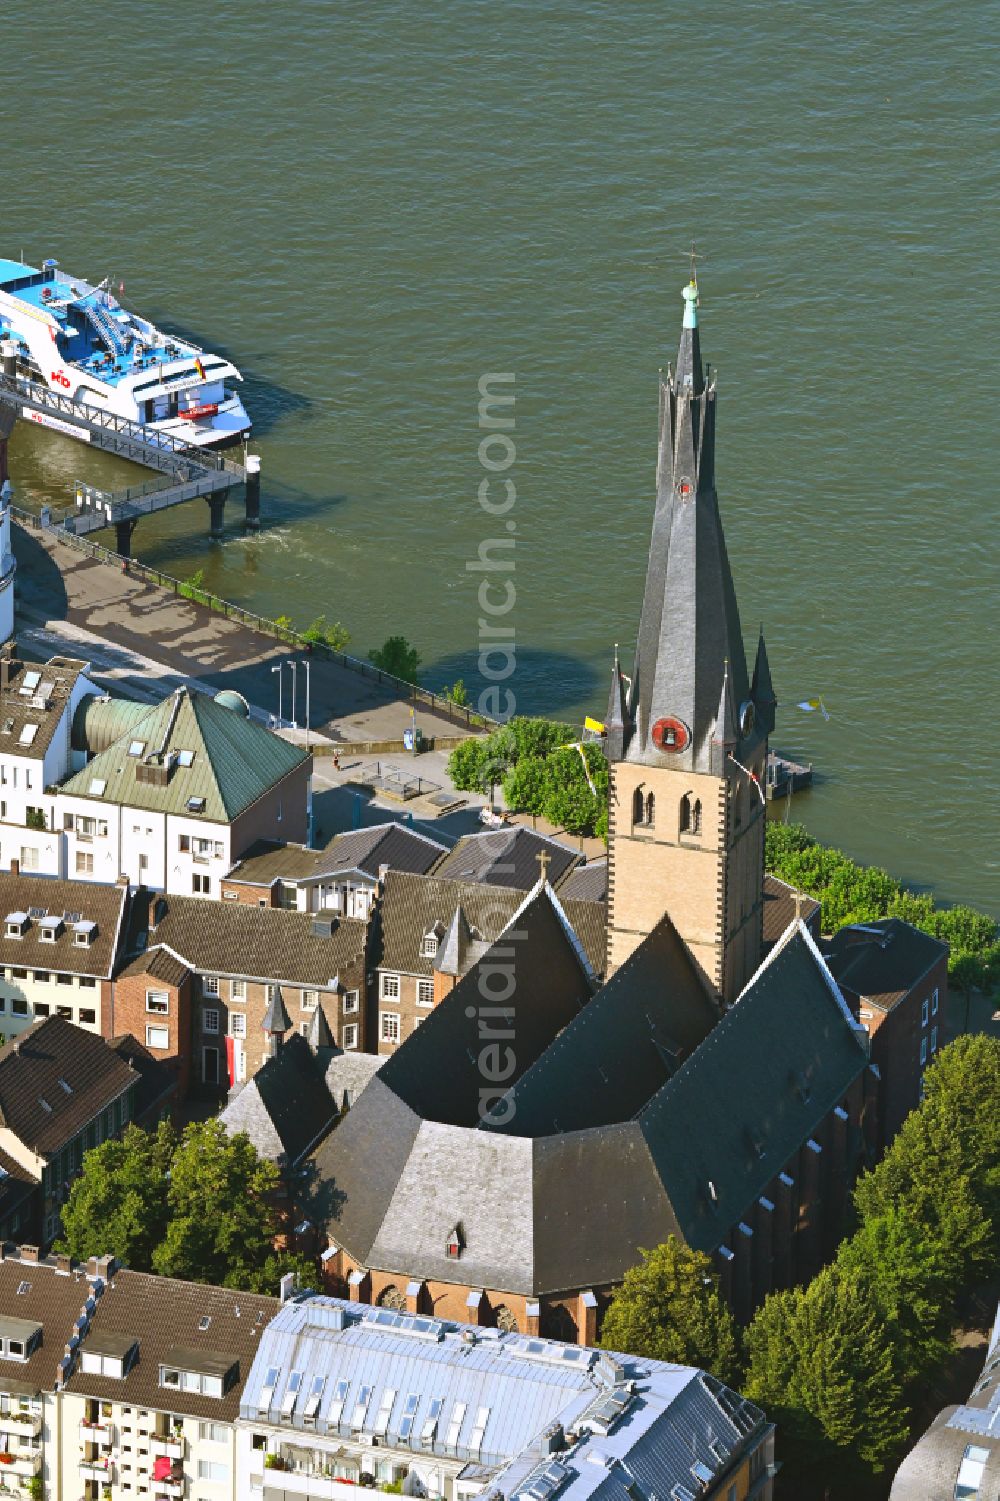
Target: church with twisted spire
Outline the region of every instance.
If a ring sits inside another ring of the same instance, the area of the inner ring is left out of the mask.
[[[677,359],[661,381],[656,498],[646,579],[631,681],[623,673],[616,648],[606,725],[610,780],[608,929],[608,973],[613,975],[666,913],[716,994],[725,1004],[736,1000],[762,959],[765,767],[776,703],[762,634],[751,679],[748,673],[738,608],[715,489],[716,382],[701,358],[697,282],[693,279],[684,289],[684,317]]]

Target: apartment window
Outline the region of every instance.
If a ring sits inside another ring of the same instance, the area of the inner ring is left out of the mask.
[[[192,888],[194,894],[201,894],[208,895],[210,892],[210,876],[195,873],[192,878]]]
[[[204,994],[217,997],[220,993],[220,982],[218,976],[210,975],[205,975],[202,980],[202,988]]]
[[[36,970],[33,974],[34,981],[37,983],[47,983],[50,978],[49,972],[45,971]]]
[[[147,873],[149,869],[149,859],[148,854],[140,853],[138,860],[138,868],[141,875]]]
[[[346,1014],[353,1014],[359,1011],[359,990],[353,990],[345,993],[343,1003],[343,1012]]]
[[[169,1030],[167,1026],[159,1025],[146,1025],[146,1047],[161,1049],[168,1049],[170,1045]]]
[[[398,1043],[400,1035],[400,1019],[398,1013],[390,1013],[382,1012],[380,1016],[380,1034],[382,1042]]]
[[[11,1004],[11,1010],[13,1015],[23,1017],[28,1015],[28,1005],[27,1001],[19,998],[13,998]]]
[[[178,841],[178,848],[181,853],[189,853],[191,849],[191,837],[187,834],[180,834]]]
[[[318,1002],[318,992],[314,989],[301,989],[301,1010],[313,1011],[317,1008]]]
[[[434,999],[434,984],[432,980],[421,979],[417,983],[417,991],[416,996],[417,1004],[423,1006],[432,1006]]]
[[[146,1012],[162,1015],[169,1015],[169,992],[157,990],[146,990]]]
[[[382,973],[380,979],[380,995],[384,999],[398,1000],[400,992],[400,978],[399,974]]]
[[[205,1008],[202,1014],[202,1030],[206,1033],[217,1034],[219,1031],[219,1022],[220,1014],[218,1009],[214,1008]]]
[[[198,1479],[220,1483],[227,1483],[229,1478],[229,1467],[225,1463],[209,1460],[199,1459],[198,1464]]]
[[[938,1015],[939,1005],[939,992],[938,988],[935,988],[932,993],[931,1000],[931,1015]]]
[[[921,1065],[926,1064],[928,1053],[928,1040],[926,1036],[921,1039],[920,1056],[920,1061]]]
[[[73,982],[73,976],[68,974],[56,974],[55,978],[56,984],[70,986]]]
[[[36,1018],[44,1018],[50,1015],[51,1008],[48,1003],[36,1002],[34,1012]]]
[[[96,981],[95,977],[89,976],[78,976],[78,983],[80,987],[89,988],[96,988]]]
[[[436,956],[438,950],[439,942],[436,934],[432,932],[425,935],[422,941],[421,950],[422,957],[427,957],[432,958]]]
[[[921,1026],[927,1026],[929,1018],[929,999],[925,998],[922,1003],[921,1018]]]
[[[85,851],[77,850],[75,854],[75,873],[79,875],[92,875],[94,872],[94,856],[92,851]]]
[[[31,847],[22,847],[20,853],[20,868],[22,872],[31,871],[37,871],[39,868],[39,853],[37,848]]]
[[[237,1013],[230,1014],[229,1021],[229,1027],[230,1035],[235,1038],[245,1038],[246,1034],[246,1025],[247,1019],[245,1013]]]
[[[228,1443],[230,1429],[226,1425],[210,1422],[200,1422],[199,1427],[199,1436],[202,1441],[217,1443]]]
[[[343,1027],[342,1037],[345,1050],[358,1048],[358,1028],[357,1024],[348,1024]]]
[[[936,1053],[938,1045],[938,1028],[936,1025],[931,1029],[930,1038],[930,1050],[932,1055]]]
[[[79,1012],[79,1023],[82,1025],[96,1025],[96,1011],[91,1008],[81,1008]]]
[[[246,981],[241,979],[234,979],[231,983],[231,1000],[239,1002],[245,1002],[246,998]]]

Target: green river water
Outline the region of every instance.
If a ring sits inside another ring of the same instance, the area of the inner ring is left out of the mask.
[[[265,529],[246,539],[234,504],[225,542],[211,545],[202,501],[138,526],[136,555],[268,614],[342,619],[360,655],[397,630],[419,646],[432,687],[460,676],[476,691],[478,577],[464,566],[496,528],[478,506],[478,381],[486,371],[515,373],[516,693],[518,708],[569,718],[604,708],[611,643],[635,638],[653,497],[658,371],[676,349],[688,243],[699,241],[704,355],[719,369],[718,486],[747,637],[764,621],[779,699],[778,748],[817,763],[817,786],[793,805],[815,833],[922,886],[999,911],[995,419],[1000,337],[996,8],[987,4],[678,4],[290,0],[282,5],[104,0],[94,8],[18,7],[3,17],[1,255],[56,256],[80,276],[122,276],[131,306],[236,361],[263,465]],[[67,502],[73,478],[124,483],[126,468],[52,434],[20,429],[11,448],[20,500]],[[822,694],[830,722],[790,705]]]

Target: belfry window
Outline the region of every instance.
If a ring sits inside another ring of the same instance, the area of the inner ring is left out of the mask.
[[[688,793],[682,797],[680,804],[679,826],[681,834],[700,835],[702,830],[702,807],[700,799],[692,799]]]
[[[638,787],[633,793],[632,806],[632,821],[634,827],[640,827],[649,828],[653,827],[655,819],[655,799],[653,793],[644,794],[642,788]]]
[[[653,827],[655,822],[655,803],[654,794],[651,792],[646,795],[645,812],[645,822],[648,827]]]
[[[633,795],[633,800],[632,819],[633,825],[642,825],[644,821],[644,797],[640,788],[637,788]]]

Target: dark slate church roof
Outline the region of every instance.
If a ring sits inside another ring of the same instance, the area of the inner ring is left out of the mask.
[[[928,971],[948,954],[948,945],[899,919],[890,918],[841,928],[826,949],[827,962],[838,981],[886,1010],[890,1009],[911,990]]]
[[[261,1156],[288,1166],[295,1165],[337,1121],[338,1109],[325,1080],[325,1061],[318,1060],[305,1038],[297,1034],[290,1037],[241,1090],[222,1112],[220,1119],[230,1135],[245,1131]]]
[[[675,1233],[706,1250],[717,1247],[867,1065],[864,1038],[804,927],[792,928],[733,1008],[720,1020],[674,930],[662,922],[597,997],[589,1001],[573,948],[550,897],[535,894],[512,926],[529,934],[516,946],[514,1064],[507,1100],[481,1121],[483,1076],[475,1021],[465,1011],[477,1002],[480,975],[506,946],[503,938],[375,1076],[317,1158],[329,1236],[363,1265],[421,1279],[454,1281],[457,1269],[445,1246],[457,1223],[465,1240],[458,1274],[463,1283],[533,1296],[615,1281],[637,1260],[639,1250]],[[789,996],[794,996],[795,1027],[788,1027]],[[716,1207],[709,1209],[708,1180],[714,1184]]]
[[[474,833],[461,838],[435,869],[435,874],[443,878],[480,882],[525,891],[531,890],[538,881],[540,872],[538,856],[543,851],[550,857],[546,876],[555,887],[567,872],[580,863],[582,856],[562,843],[518,824],[501,829]]]

